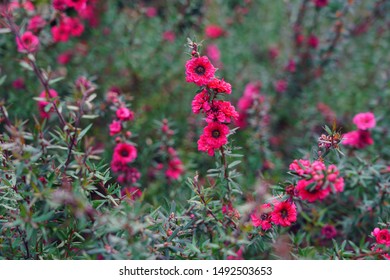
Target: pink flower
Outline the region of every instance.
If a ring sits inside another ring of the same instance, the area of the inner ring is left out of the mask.
[[[207,25],[205,29],[205,34],[208,38],[215,39],[221,37],[225,35],[225,32],[223,28],[217,25]]]
[[[210,123],[204,128],[203,133],[198,141],[198,150],[207,152],[210,156],[214,156],[214,149],[218,149],[227,143],[227,135],[230,131],[227,125],[222,124],[217,122],[213,122],[211,123]]]
[[[296,64],[294,60],[295,59],[290,59],[287,64],[285,68],[285,70],[291,73],[294,73],[296,70]]]
[[[375,116],[374,114],[370,112],[365,112],[367,113],[360,113],[354,116],[353,121],[353,122],[357,127],[360,130],[366,130],[372,128],[374,128],[376,125],[376,121]]]
[[[39,42],[40,44],[38,37],[34,35],[31,31],[26,31],[25,33],[18,38],[16,39],[17,47],[18,51],[22,53],[27,53],[25,52],[33,53],[37,51],[39,47]]]
[[[274,205],[274,209],[272,213],[271,214],[271,221],[276,225],[280,225],[284,227],[290,226],[293,223],[297,220],[297,213],[295,204],[287,201],[277,201]]]
[[[213,101],[210,109],[206,113],[206,121],[209,123],[217,121],[217,122],[224,123],[230,123],[232,119],[236,120],[239,116],[235,109],[235,107],[231,105],[230,101],[216,100],[214,101]]]
[[[296,189],[300,198],[309,202],[314,202],[318,200],[322,200],[329,195],[330,191],[329,188],[322,188],[322,184],[317,184],[319,183],[315,180],[308,180],[302,179],[304,180],[299,180],[297,184]]]
[[[211,109],[209,102],[210,97],[207,91],[208,90],[203,90],[203,91],[197,94],[194,98],[192,102],[192,109],[193,113],[197,114],[203,110],[205,112]]]
[[[291,171],[295,171],[297,174],[301,176],[305,174],[310,173],[311,164],[309,160],[299,159],[300,160],[295,160],[290,164],[289,168]]]
[[[261,227],[264,231],[268,230],[272,227],[271,220],[271,215],[272,209],[271,205],[268,203],[262,205],[257,209],[250,215],[253,226],[257,227]]]
[[[25,88],[25,83],[23,78],[18,78],[12,82],[13,89],[14,88],[20,90]]]
[[[275,88],[276,92],[281,93],[285,92],[287,89],[288,84],[287,81],[282,79],[283,80],[279,80],[275,82]]]
[[[125,107],[121,107],[117,109],[116,114],[117,118],[123,121],[129,121],[134,119],[134,113],[129,109]]]
[[[206,48],[206,53],[209,58],[215,63],[218,63],[220,60],[221,56],[220,51],[217,45],[213,44],[209,44]]]
[[[53,0],[53,8],[60,11],[64,11],[67,7],[66,0]]]
[[[316,49],[319,45],[319,41],[318,37],[317,37],[314,35],[310,35],[307,39],[307,43],[311,48]]]
[[[355,147],[353,148],[361,149],[365,148],[365,147],[373,144],[374,143],[372,138],[371,135],[370,131],[366,130],[356,130],[358,131],[353,131],[344,134],[342,139],[343,139],[342,143],[345,145]]]
[[[69,31],[71,35],[77,37],[81,36],[84,31],[84,26],[78,18],[66,18],[63,24],[66,24],[68,27]]]
[[[135,168],[127,166],[128,165],[117,164],[111,168],[113,172],[120,173],[120,174],[117,178],[117,182],[121,183],[122,184],[133,184],[137,182],[140,179],[141,175],[139,171]]]
[[[58,63],[64,65],[68,64],[71,60],[73,55],[72,51],[66,51],[58,55],[57,60]]]
[[[231,94],[232,91],[231,84],[226,82],[222,79],[222,80],[215,78],[211,80],[210,80],[207,85],[208,88],[213,90],[218,93],[222,93]]]
[[[325,237],[324,238],[328,239],[332,239],[337,236],[337,231],[335,227],[331,225],[326,225],[322,227],[321,231],[321,235]]]
[[[313,0],[314,3],[317,8],[321,8],[327,6],[328,4],[328,0]]]
[[[174,32],[170,30],[166,31],[162,34],[163,41],[164,40],[170,42],[174,42],[176,38],[176,36]]]
[[[37,16],[32,17],[29,21],[27,29],[35,33],[38,33],[41,29],[45,27],[46,23],[46,21],[39,15],[35,15]]]
[[[133,186],[131,187],[126,187],[121,190],[121,193],[122,197],[125,197],[132,201],[139,199],[142,195],[142,191],[138,188]]]
[[[177,157],[175,157],[168,162],[168,168],[165,173],[166,177],[175,180],[177,180],[184,171],[184,168],[181,160]]]
[[[150,18],[157,16],[157,8],[153,7],[147,7],[146,10],[146,16]]]
[[[137,152],[136,148],[132,145],[127,143],[118,143],[114,149],[113,160],[113,162],[116,162],[125,165],[130,162],[134,161],[137,156]]]
[[[46,111],[45,107],[51,103],[50,99],[54,99],[55,103],[57,100],[58,94],[54,89],[50,89],[48,94],[46,91],[42,91],[39,96],[39,97],[43,99],[43,100],[38,101],[38,107],[40,114],[41,117],[44,118],[49,118],[51,113],[55,110],[54,109],[52,106],[48,112]]]
[[[192,82],[199,86],[202,86],[207,84],[214,76],[216,70],[209,60],[206,56],[201,56],[203,57],[194,57],[186,62],[186,81],[188,82]]]
[[[279,56],[280,52],[278,48],[279,47],[272,46],[274,47],[270,47],[268,50],[268,53],[271,60],[274,60]]]
[[[390,246],[390,231],[386,229],[381,229],[375,228],[373,234],[374,235],[378,244],[382,244],[388,247]]]
[[[63,23],[59,23],[61,24],[57,26],[53,26],[51,29],[51,31],[54,43],[55,42],[65,42],[69,40],[70,33],[70,29],[69,26]]]
[[[110,135],[111,136],[112,136],[121,132],[122,128],[122,125],[120,121],[114,121],[109,125]]]
[[[68,7],[72,7],[76,10],[78,11],[81,10],[85,9],[87,5],[87,0],[66,0],[66,5],[67,3]]]

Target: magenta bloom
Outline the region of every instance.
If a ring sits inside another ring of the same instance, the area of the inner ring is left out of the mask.
[[[84,31],[84,26],[78,18],[67,18],[64,20],[64,24],[68,26],[69,31],[71,35],[77,37],[81,36]]]
[[[53,0],[53,4],[52,4],[54,9],[61,11],[64,11],[67,7],[66,0]]]
[[[122,128],[122,125],[120,121],[114,121],[109,125],[110,135],[111,136],[112,136],[121,132]]]
[[[208,82],[207,87],[213,90],[218,93],[222,93],[231,94],[232,90],[231,84],[226,82],[222,79],[222,80],[215,78]]]
[[[134,113],[129,109],[125,107],[122,107],[118,109],[117,108],[116,115],[120,120],[125,121],[133,120],[134,118]]]
[[[375,228],[372,234],[374,235],[378,244],[382,244],[386,246],[390,246],[390,231],[386,229],[383,229]]]
[[[66,3],[69,7],[73,7],[75,10],[79,11],[85,9],[87,6],[87,0],[67,0],[65,1]]]
[[[127,143],[118,143],[114,149],[113,160],[113,162],[122,164],[124,165],[133,161],[134,161],[137,156],[137,152],[136,148],[132,145]]]
[[[210,62],[208,58],[205,56],[201,56],[203,57],[194,57],[186,62],[186,72],[185,70],[186,76],[186,81],[188,82],[192,82],[199,86],[202,86],[207,84],[214,76],[216,69]]]
[[[359,130],[355,131],[352,131],[343,135],[343,140],[342,142],[344,145],[351,146],[358,149],[362,149],[374,143],[373,139],[372,139],[370,131],[366,130]]]
[[[332,238],[336,237],[337,233],[337,231],[335,227],[331,225],[324,225],[321,230],[321,234],[324,238],[328,239],[332,239]]]
[[[47,112],[46,113],[45,107],[51,103],[48,99],[57,99],[58,95],[58,94],[54,89],[50,89],[48,94],[46,91],[42,91],[39,97],[44,99],[45,100],[38,101],[38,107],[40,114],[41,117],[44,118],[49,118],[51,113],[54,111],[54,108],[49,108],[51,109]]]
[[[197,114],[201,112],[202,111],[207,112],[211,108],[209,103],[210,97],[207,91],[208,90],[203,90],[203,91],[197,94],[194,98],[192,102],[192,109],[193,113]]]
[[[236,256],[231,255],[227,256],[227,260],[244,260],[243,255],[243,251],[241,247],[236,253]]]
[[[271,221],[276,225],[280,225],[284,227],[290,226],[293,223],[297,220],[297,212],[295,204],[287,201],[281,201],[283,202],[279,202],[275,203],[273,212],[271,214]]]
[[[175,157],[168,162],[168,168],[165,173],[166,177],[173,180],[177,180],[184,171],[184,169],[182,161],[177,157]]]
[[[328,0],[313,0],[314,3],[317,8],[322,8],[328,5]]]
[[[289,169],[289,170],[294,171],[299,175],[302,176],[302,175],[310,173],[311,164],[309,160],[299,159],[300,160],[295,160],[290,164]]]
[[[257,209],[250,215],[253,226],[257,227],[261,227],[264,231],[268,230],[272,227],[271,220],[271,215],[272,209],[271,205],[268,203],[262,205]]]
[[[37,51],[39,47],[39,42],[40,44],[38,37],[34,35],[31,31],[26,31],[25,33],[18,38],[16,39],[17,47],[18,51],[22,53],[27,53],[25,52],[33,53]]]
[[[57,56],[57,62],[62,65],[64,65],[68,64],[71,60],[73,56],[73,53],[70,51],[66,51],[62,53]]]
[[[41,29],[45,27],[46,23],[46,21],[39,15],[35,15],[37,16],[32,17],[29,21],[27,29],[35,33],[38,33]]]
[[[235,108],[229,101],[217,100],[212,102],[210,110],[206,112],[206,122],[210,123],[216,121],[222,123],[230,123],[231,119],[235,120],[237,119],[239,115],[235,109]]]
[[[217,45],[213,44],[209,44],[206,48],[206,52],[207,56],[211,59],[211,61],[216,63],[220,61],[221,55],[220,51]]]
[[[282,80],[277,80],[275,83],[275,88],[276,92],[280,93],[284,93],[287,90],[288,84],[286,80],[280,79]]]
[[[176,36],[174,32],[170,30],[165,31],[162,35],[163,40],[164,40],[168,42],[174,42],[176,38]]]
[[[365,112],[367,113],[360,113],[354,116],[353,121],[353,122],[357,127],[360,130],[367,130],[376,126],[376,121],[375,116],[374,114],[370,112]]]
[[[307,43],[311,48],[316,49],[319,45],[319,41],[318,37],[317,37],[314,35],[310,35],[307,39]]]
[[[205,29],[205,34],[208,38],[215,39],[221,37],[225,35],[225,32],[223,28],[217,25],[207,25]]]
[[[61,24],[57,26],[53,26],[51,29],[51,31],[54,43],[55,42],[65,42],[69,40],[70,33],[70,29],[69,26],[63,23],[59,23]]]
[[[314,202],[318,200],[322,200],[329,195],[330,191],[329,188],[322,188],[322,184],[318,184],[315,180],[307,180],[303,179],[305,180],[299,180],[297,184],[296,189],[300,198],[309,202]],[[313,185],[313,189],[311,189],[311,185]]]
[[[203,133],[198,141],[198,150],[207,152],[210,156],[214,156],[214,149],[218,149],[227,143],[227,135],[230,131],[227,125],[222,124],[217,122],[213,122],[211,123],[210,123],[204,128]]]

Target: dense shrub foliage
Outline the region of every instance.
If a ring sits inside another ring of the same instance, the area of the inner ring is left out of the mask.
[[[390,259],[390,53],[390,0],[211,1],[38,0],[11,0],[0,3],[0,259]]]

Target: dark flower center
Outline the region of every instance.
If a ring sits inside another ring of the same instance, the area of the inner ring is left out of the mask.
[[[200,65],[195,68],[195,72],[199,75],[203,75],[205,72],[205,68],[201,65]]]
[[[219,138],[220,134],[220,131],[219,130],[216,130],[212,131],[212,137],[215,138]]]
[[[128,150],[124,149],[123,148],[120,152],[120,154],[122,157],[126,157],[130,155],[129,154]]]
[[[282,219],[283,218],[287,218],[288,216],[288,211],[285,209],[284,208],[281,212]]]
[[[268,214],[263,213],[261,216],[261,220],[266,220],[268,218]]]

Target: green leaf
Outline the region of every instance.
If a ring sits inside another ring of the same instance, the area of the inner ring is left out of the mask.
[[[92,123],[90,124],[85,128],[81,131],[77,138],[77,142],[79,142],[85,135],[90,129],[91,128],[93,124]]]

